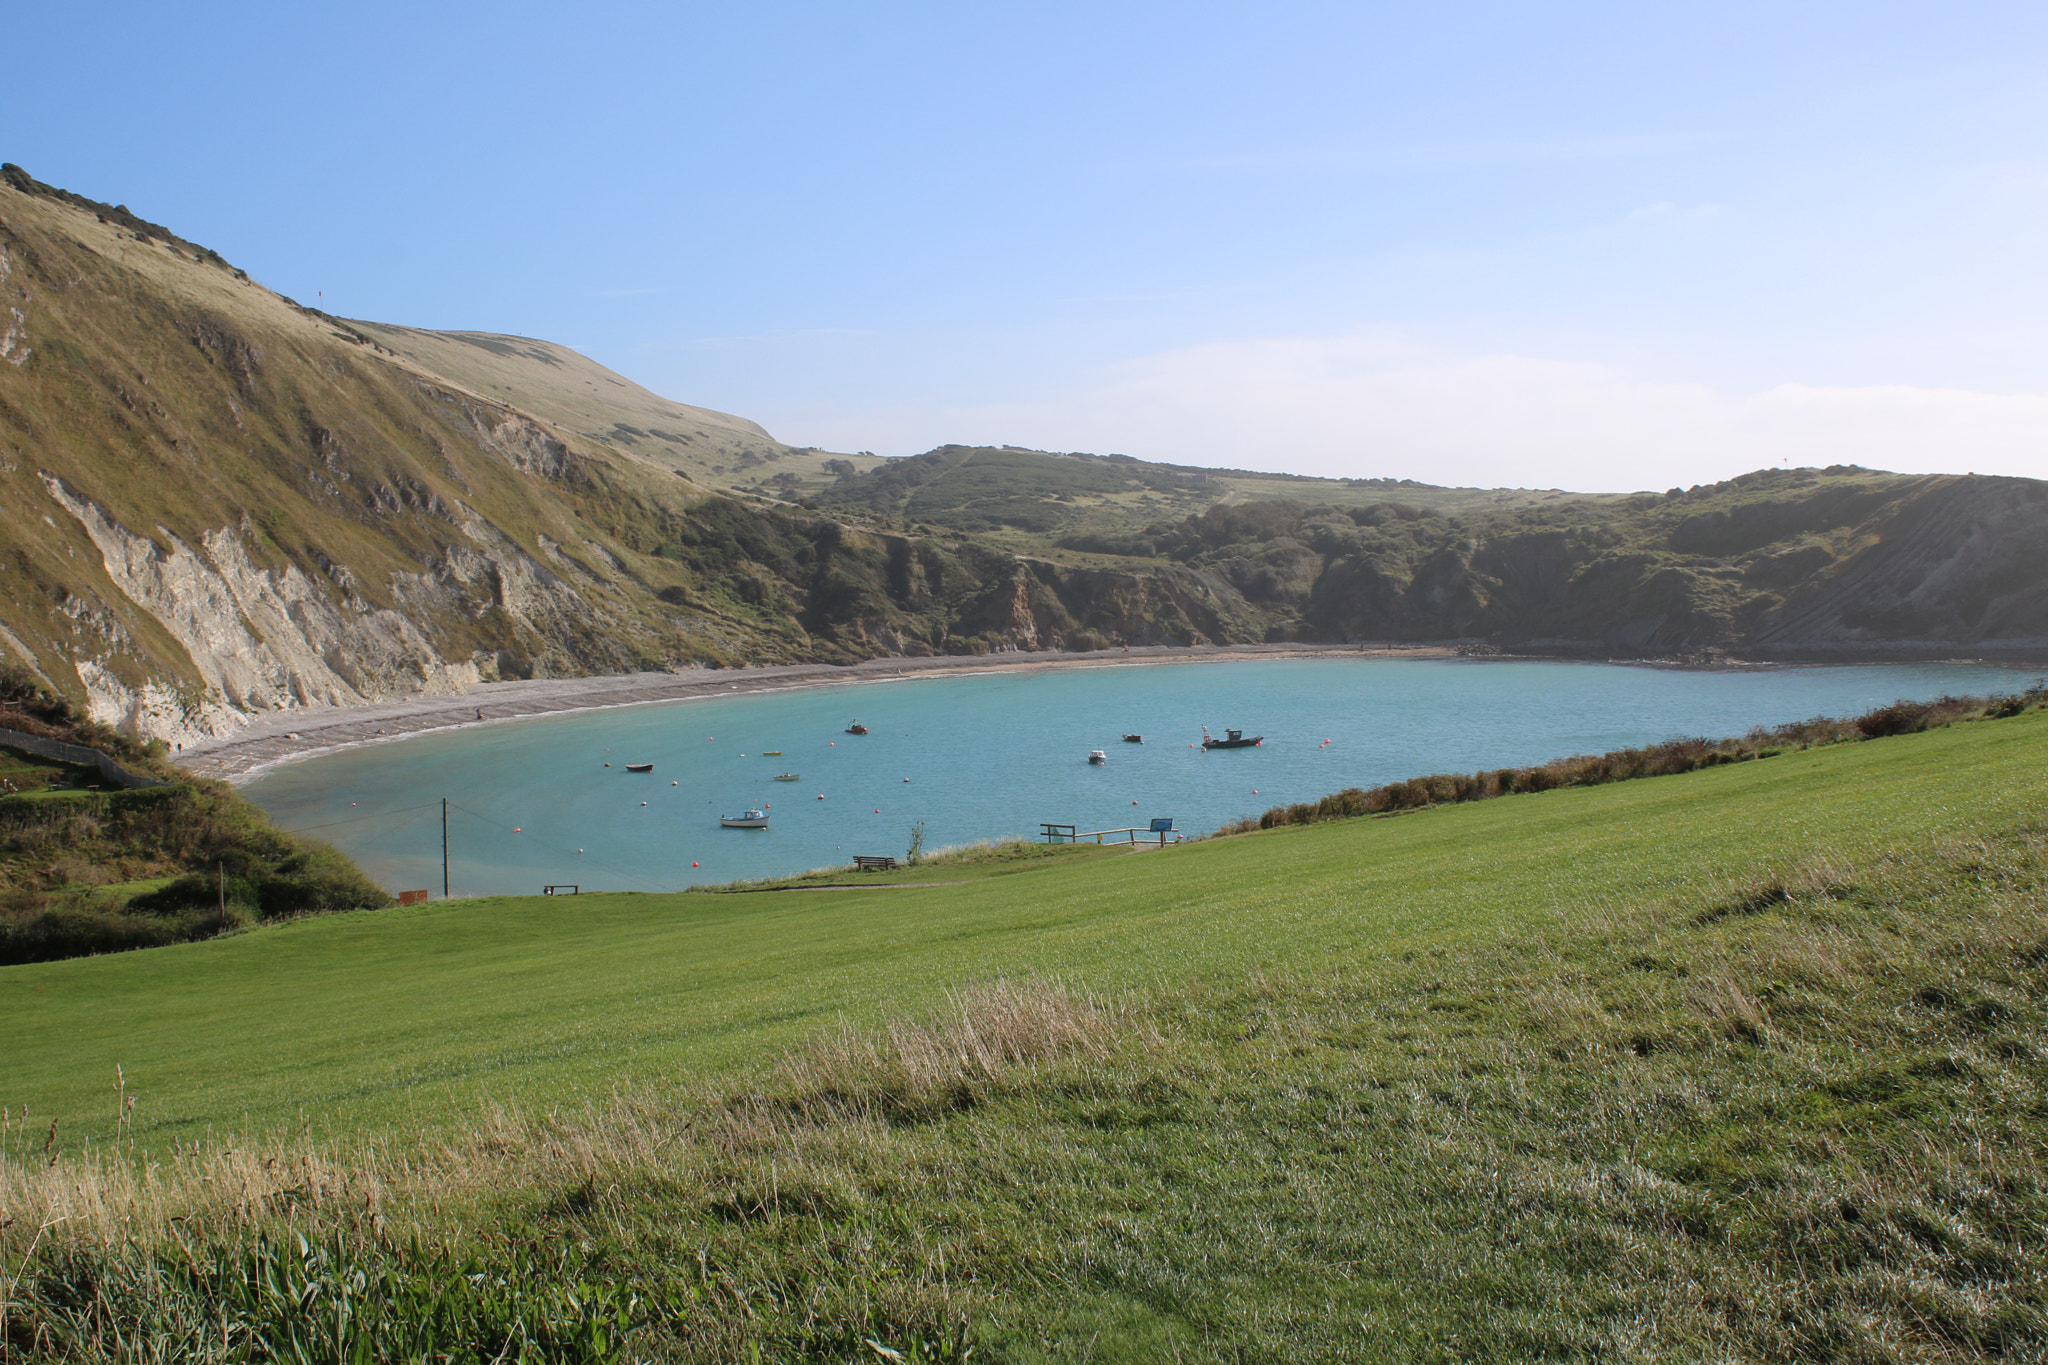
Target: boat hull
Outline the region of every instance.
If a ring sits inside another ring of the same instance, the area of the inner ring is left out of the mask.
[[[721,826],[727,828],[758,829],[768,828],[770,820],[766,816],[752,818],[744,817],[721,817],[720,822]]]
[[[1238,740],[1205,738],[1202,745],[1205,750],[1216,749],[1233,749],[1257,746],[1262,743],[1263,736],[1257,736]]]

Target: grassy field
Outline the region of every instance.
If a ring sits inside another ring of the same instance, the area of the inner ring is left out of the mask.
[[[1179,989],[1202,974],[1283,973],[1502,933],[1538,932],[1590,898],[1638,902],[1780,866],[1815,851],[1914,846],[2043,815],[2048,717],[2040,713],[1909,738],[1804,752],[1692,775],[1130,854],[968,866],[968,885],[905,890],[482,899],[305,920],[213,942],[0,971],[0,1030],[13,1041],[0,1099],[60,1120],[67,1141],[106,1135],[114,1117],[108,1089],[117,1063],[138,1100],[135,1134],[146,1143],[223,1131],[264,1132],[306,1119],[318,1129],[416,1129],[472,1114],[482,1098],[546,1105],[601,1091],[616,1078],[699,1073],[755,1061],[841,1018],[868,1023],[930,1006],[944,991],[999,977],[1054,976],[1112,990]]]
[[[0,1138],[0,1253],[29,1271],[6,1333],[80,1358],[330,1359],[358,1339],[372,1358],[1000,1360],[2040,1360],[2048,1343],[2048,710],[1634,782],[1252,834],[1135,855],[1087,850],[926,866],[933,887],[481,901],[308,920],[200,945],[0,971],[13,1119]],[[68,1156],[81,1132],[113,1139],[115,1061],[134,1096],[136,1165]],[[208,1125],[276,1136],[163,1150]]]

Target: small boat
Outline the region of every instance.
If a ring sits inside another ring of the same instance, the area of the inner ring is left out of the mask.
[[[1139,744],[1143,743],[1142,736],[1138,734],[1124,734],[1121,739],[1126,743]]]
[[[783,756],[783,751],[762,751],[762,756]]]
[[[720,825],[727,828],[767,828],[769,824],[769,816],[763,809],[749,809],[739,816],[720,816]]]
[[[869,733],[868,727],[865,726],[856,721],[846,728],[845,733],[856,735],[865,735]]]
[[[1101,765],[1106,764],[1106,752],[1100,749],[1090,750],[1087,762],[1091,765]]]
[[[800,774],[788,773],[777,775],[772,779],[779,782],[794,782],[800,780]]]
[[[654,766],[652,762],[646,763],[629,763],[625,765],[626,771],[640,773],[652,773]]]
[[[1213,738],[1204,725],[1202,746],[1205,750],[1214,749],[1227,749],[1256,746],[1262,743],[1263,735],[1245,738],[1241,729],[1226,729],[1226,737],[1222,739]]]

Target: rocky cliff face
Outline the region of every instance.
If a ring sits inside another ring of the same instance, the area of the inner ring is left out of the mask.
[[[8,643],[22,661],[111,721],[166,740],[222,732],[253,712],[452,689],[508,673],[603,671],[719,657],[682,626],[603,528],[625,507],[643,517],[683,515],[704,493],[673,474],[573,440],[531,415],[430,374],[348,328],[263,290],[199,247],[80,208],[10,174],[0,186],[0,300],[11,331],[0,381],[0,610]],[[756,628],[729,633],[737,648],[751,647]]]

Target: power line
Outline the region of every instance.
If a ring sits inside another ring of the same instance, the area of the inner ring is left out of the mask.
[[[319,824],[311,826],[285,827],[288,832],[306,832],[392,816],[430,808],[436,803],[426,803],[421,805],[374,813]]]

